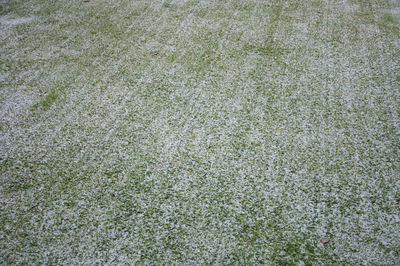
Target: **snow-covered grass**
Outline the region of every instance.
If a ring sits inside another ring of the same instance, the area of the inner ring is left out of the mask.
[[[305,1],[259,0],[167,0],[163,1],[127,0],[50,1],[46,0],[1,0],[0,5],[0,176],[0,264],[92,264],[96,263],[189,264],[342,264],[388,265],[400,264],[400,77],[400,5],[399,1],[349,0],[336,1],[320,0]],[[320,238],[327,238],[330,242],[322,244]]]

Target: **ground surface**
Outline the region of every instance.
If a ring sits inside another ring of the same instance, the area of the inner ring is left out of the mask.
[[[0,244],[0,263],[134,263],[226,263],[385,264],[400,264],[400,89],[400,3],[396,1],[351,0],[335,1],[185,0],[148,1],[142,0],[88,1],[0,0],[0,170],[1,177]],[[322,237],[329,239],[327,244],[319,243]]]

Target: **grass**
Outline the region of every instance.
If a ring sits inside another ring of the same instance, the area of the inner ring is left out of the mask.
[[[0,171],[1,175],[0,262],[4,264],[132,264],[339,264],[394,265],[400,263],[400,127],[400,63],[399,4],[395,1],[350,0],[342,1],[260,1],[256,0],[186,1],[107,1],[99,0],[79,1],[11,0],[0,2]],[[318,241],[324,237],[330,240],[325,246]]]

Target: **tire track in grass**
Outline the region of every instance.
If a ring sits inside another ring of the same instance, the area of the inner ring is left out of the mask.
[[[272,205],[277,205],[277,209],[282,210],[275,213],[267,220],[270,222],[266,229],[266,224],[260,225],[263,230],[259,231],[254,227],[257,232],[253,233],[259,236],[251,240],[247,240],[247,234],[243,235],[245,241],[250,241],[254,244],[258,241],[269,243],[271,246],[269,250],[275,254],[272,257],[273,261],[282,263],[292,261],[290,262],[303,260],[308,256],[314,256],[314,250],[308,236],[305,235],[300,237],[296,236],[294,232],[291,232],[289,228],[285,228],[284,224],[288,222],[287,212],[291,207],[284,198],[282,194],[282,197],[277,199]],[[290,32],[291,23],[286,16],[291,9],[287,7],[285,8],[281,5],[279,6],[274,6],[272,13],[274,14],[271,18],[271,26],[266,36],[270,37],[265,42],[269,45],[261,46],[255,50],[248,46],[252,51],[261,52],[264,58],[268,57],[272,58],[274,63],[282,64],[282,73],[274,77],[278,82],[281,77],[285,79],[287,74],[289,76],[293,70],[290,65],[285,64],[285,59],[289,56],[281,54],[278,49],[279,39],[284,37],[282,32]],[[257,248],[253,245],[248,245],[237,250],[234,256],[237,259],[241,258],[243,263],[250,259],[257,252]],[[279,105],[283,103],[283,97],[290,93],[288,87],[280,86],[275,89],[275,100],[278,110],[283,107]],[[277,167],[276,171],[281,171],[280,167],[284,167],[281,161],[276,161],[271,164]],[[298,250],[305,247],[305,238],[307,243],[307,253],[297,254]],[[279,186],[289,188],[284,182],[285,178],[277,180]],[[285,124],[286,119],[277,118],[276,122]],[[278,155],[279,159],[285,161],[284,157],[286,153]],[[278,178],[273,176],[279,173],[271,173],[270,179]],[[283,148],[278,141],[278,149]],[[281,32],[281,36],[276,36],[277,32]],[[294,233],[284,234],[283,231]],[[268,86],[278,86],[273,83]],[[257,210],[260,206],[254,205]],[[270,232],[269,226],[274,229]],[[270,223],[275,224],[275,226],[271,226]],[[283,13],[286,17],[281,17]],[[246,228],[246,224],[243,224],[244,228]],[[274,50],[278,51],[275,55]],[[237,97],[243,97],[243,94]],[[276,224],[278,220],[280,224]],[[297,8],[294,5],[293,9]],[[245,231],[248,232],[247,228]]]

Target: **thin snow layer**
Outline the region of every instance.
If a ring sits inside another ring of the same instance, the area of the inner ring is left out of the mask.
[[[12,18],[11,16],[3,15],[5,16],[0,16],[0,23],[4,25],[10,26],[14,26],[15,25],[27,23],[31,22],[34,18],[32,17],[26,17]]]
[[[400,95],[399,22],[388,11],[397,9],[396,2],[372,1],[206,1],[41,1],[31,0],[6,4],[1,24],[0,113],[0,218],[0,263],[5,264],[295,264],[395,265],[400,263],[400,165]],[[322,244],[320,238],[327,238],[330,242]]]

